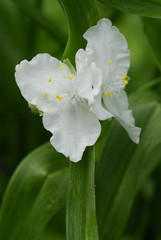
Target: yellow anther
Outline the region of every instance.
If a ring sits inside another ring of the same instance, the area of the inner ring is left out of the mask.
[[[123,79],[127,79],[127,75],[125,74],[121,77],[123,77]]]
[[[127,79],[126,81],[125,79],[124,84],[127,85],[128,83]]]
[[[60,102],[62,99],[63,98],[59,95],[56,95],[56,97]]]
[[[49,78],[48,82],[52,82],[52,80],[53,79]]]
[[[67,76],[67,79],[68,77],[71,81],[72,79],[72,77],[71,76]]]
[[[44,95],[47,96],[47,92],[46,91]]]
[[[65,66],[61,65],[62,66],[58,69],[60,70]]]
[[[106,92],[105,95],[109,97],[110,98],[111,98],[111,94],[108,92]]]
[[[109,61],[108,59],[108,63],[112,63],[112,62],[111,58]]]

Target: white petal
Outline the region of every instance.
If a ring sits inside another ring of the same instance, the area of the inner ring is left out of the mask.
[[[46,104],[49,104],[51,98],[52,98],[57,94],[59,94],[67,90],[66,89],[66,88],[69,84],[70,79],[66,79],[66,76],[71,75],[70,71],[67,66],[55,58],[50,56],[49,54],[39,54],[30,61],[25,60],[20,63],[20,64],[16,66],[16,71],[15,75],[16,81],[19,87],[24,98],[30,103],[37,106],[39,109],[43,111]],[[62,71],[58,69],[63,65]],[[52,82],[48,82],[51,77]]]
[[[78,75],[83,71],[86,66],[88,66],[89,62],[89,59],[87,54],[83,49],[79,49],[76,54],[75,59],[76,65],[77,75]]]
[[[129,52],[126,40],[116,27],[112,26],[110,19],[101,19],[97,25],[92,27],[85,32],[84,37],[87,41],[86,51],[91,61],[95,62],[97,66],[101,70],[102,74],[103,87],[105,92],[108,92],[116,96],[119,91],[125,87],[124,80],[123,76],[126,75],[130,64],[130,52]]]
[[[86,52],[82,49],[79,49],[76,55],[77,79],[76,80],[77,89],[79,93],[82,97],[87,98],[92,111],[95,113],[100,120],[104,120],[108,118],[111,118],[112,116],[102,105],[102,93],[101,89],[102,83],[102,74],[100,70],[97,67],[95,63],[91,63],[89,57]]]
[[[122,90],[119,96],[117,97],[114,96],[110,98],[105,96],[103,97],[104,103],[108,111],[113,114],[113,115],[125,129],[128,133],[129,137],[136,143],[139,143],[139,138],[141,130],[141,129],[137,127],[135,127],[135,121],[132,114],[132,111],[128,109],[128,99],[126,94],[125,91]]]
[[[102,94],[103,94],[101,90],[100,93],[97,95],[93,97],[95,98],[91,99],[90,98],[89,104],[91,108],[92,111],[95,112],[95,113],[99,119],[99,120],[103,120],[108,119],[112,117],[113,117],[113,115],[105,109],[102,103]]]
[[[117,71],[121,71],[121,74],[126,74],[130,64],[129,52],[127,43],[125,38],[119,31],[116,27],[114,27],[109,19],[103,19],[99,21],[97,25],[90,28],[86,31],[83,37],[87,40],[87,45],[86,49],[89,54],[90,56],[91,54],[92,61],[96,62],[97,66],[103,71],[105,66],[108,61],[108,60],[112,60],[112,62],[117,64],[116,65]]]
[[[90,112],[88,104],[82,101],[75,101],[75,104],[69,101],[63,104],[61,101],[53,106],[52,104],[48,106],[48,111],[45,112],[43,118],[43,123],[46,129],[50,131],[53,135],[51,138],[51,143],[57,151],[63,153],[67,157],[69,157],[71,161],[76,162],[80,160],[84,151],[86,146],[90,146],[94,144],[99,136],[101,129],[100,124],[94,113]]]
[[[99,94],[102,83],[102,75],[100,71],[97,67],[95,63],[91,63],[87,54],[83,49],[80,49],[76,54],[76,62],[77,74],[77,78],[75,84],[75,86],[80,96],[89,100],[95,96]]]

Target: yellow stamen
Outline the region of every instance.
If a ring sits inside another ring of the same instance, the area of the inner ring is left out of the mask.
[[[108,63],[112,63],[112,62],[111,58],[109,61],[108,59]]]
[[[47,96],[47,92],[46,91],[44,95]]]
[[[128,83],[127,79],[125,82],[124,80],[124,84],[127,85]]]
[[[126,80],[127,79],[127,75],[125,73],[122,77],[124,77],[122,78]]]
[[[105,95],[109,97],[110,98],[111,98],[111,94],[108,92],[106,92]]]
[[[48,82],[52,82],[52,80],[53,79],[49,78]]]
[[[56,95],[56,97],[60,102],[62,99],[63,98],[59,95]]]
[[[62,66],[58,69],[61,70],[63,70],[61,69],[65,66],[61,65]]]
[[[72,79],[72,77],[71,76],[67,76],[67,79],[68,77],[71,81]]]

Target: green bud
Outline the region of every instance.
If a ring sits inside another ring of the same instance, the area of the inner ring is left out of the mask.
[[[70,61],[69,59],[64,59],[63,62],[65,64],[68,66],[72,74],[76,75],[76,71],[74,67]]]
[[[35,105],[29,103],[29,107],[34,114],[37,114],[41,116],[43,115],[43,112],[38,109]]]

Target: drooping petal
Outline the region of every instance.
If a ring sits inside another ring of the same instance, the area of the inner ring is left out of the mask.
[[[114,116],[108,111],[107,110],[103,105],[102,102],[102,96],[103,92],[101,91],[100,90],[99,94],[90,99],[89,104],[91,108],[91,109],[97,116],[99,120],[105,120],[110,118]]]
[[[113,115],[118,121],[125,129],[128,133],[129,137],[136,143],[139,143],[139,138],[141,130],[140,128],[136,127],[135,126],[135,121],[132,114],[132,111],[128,109],[128,99],[125,91],[122,90],[119,95],[120,96],[116,97],[114,96],[110,98],[105,96],[103,97],[104,103],[108,111],[113,114]]]
[[[77,76],[75,84],[75,86],[80,96],[89,100],[98,95],[99,94],[102,83],[102,74],[100,70],[97,67],[95,63],[89,61],[89,58],[87,54],[83,49],[79,49],[77,53],[76,54],[76,60]]]
[[[20,64],[16,66],[16,71],[15,75],[16,81],[19,87],[24,98],[31,104],[36,105],[39,109],[43,111],[45,106],[50,103],[50,100],[55,97],[56,94],[60,94],[64,92],[68,86],[70,80],[65,77],[71,74],[71,73],[68,67],[55,58],[50,56],[49,54],[39,54],[30,61],[24,60]]]
[[[96,141],[100,134],[101,129],[100,124],[95,114],[90,111],[88,104],[84,101],[80,100],[81,101],[75,101],[75,104],[68,101],[66,103],[62,104],[58,102],[53,108],[52,104],[48,105],[48,110],[44,113],[43,118],[43,123],[46,129],[50,131],[53,135],[51,138],[51,143],[57,151],[63,153],[67,157],[69,157],[71,161],[76,162],[80,160],[84,151],[87,146],[93,145]]]
[[[89,57],[86,52],[82,49],[79,49],[76,55],[76,59],[77,75],[76,84],[79,94],[83,97],[87,99],[91,109],[97,116],[100,120],[104,120],[112,117],[112,114],[111,114],[103,107],[102,102],[102,92],[101,88],[102,84],[102,74],[100,70],[97,67],[95,63],[90,61]]]
[[[85,33],[83,37],[87,40],[87,45],[86,49],[90,56],[92,61],[96,62],[97,66],[103,71],[108,61],[115,64],[118,72],[121,71],[121,74],[125,72],[126,73],[129,67],[130,63],[129,52],[127,43],[125,38],[119,31],[116,27],[114,27],[109,19],[101,19],[96,26],[94,26],[88,29]]]

